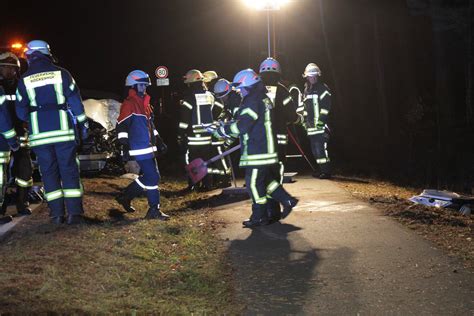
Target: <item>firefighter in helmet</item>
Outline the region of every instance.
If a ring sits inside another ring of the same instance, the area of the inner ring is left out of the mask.
[[[328,153],[327,145],[329,138],[328,116],[331,109],[331,93],[326,85],[320,81],[321,71],[319,67],[313,63],[309,63],[306,67],[303,76],[306,80],[303,96],[306,117],[305,118],[305,126],[310,142],[313,155],[320,169],[320,173],[312,175],[323,179],[327,179],[331,178],[331,172],[330,159]]]

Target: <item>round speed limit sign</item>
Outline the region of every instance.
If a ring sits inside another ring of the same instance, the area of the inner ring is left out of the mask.
[[[168,68],[164,66],[160,66],[156,68],[155,74],[157,78],[162,79],[167,78],[168,76]]]

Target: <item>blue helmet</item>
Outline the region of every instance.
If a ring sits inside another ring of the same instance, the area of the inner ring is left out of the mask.
[[[51,52],[50,47],[48,43],[42,40],[33,40],[28,43],[26,49],[25,53],[26,55],[30,55],[34,53],[35,52],[39,52],[45,55],[50,56],[51,56]]]
[[[232,92],[232,87],[230,82],[225,79],[219,79],[214,86],[214,92],[216,96],[216,97],[221,98],[225,96],[230,93],[231,90]]]
[[[238,89],[252,86],[257,83],[261,81],[261,77],[253,70],[249,68],[250,69],[246,69],[242,70],[235,75],[233,81],[232,85]]]
[[[137,84],[145,84],[150,87],[151,83],[150,78],[148,74],[143,71],[139,70],[135,70],[131,72],[130,72],[126,78],[125,85],[128,86],[133,86]]]
[[[270,72],[275,72],[281,74],[281,67],[278,61],[275,59],[271,57],[270,57],[266,59],[260,64],[260,68],[259,73]]]

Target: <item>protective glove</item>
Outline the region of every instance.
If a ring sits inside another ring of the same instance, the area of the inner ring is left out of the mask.
[[[158,149],[158,153],[161,155],[165,155],[167,153],[168,149],[167,145],[164,143],[163,143],[159,145],[157,149]]]
[[[202,126],[206,131],[212,135],[214,135],[216,131],[218,126],[215,124],[211,123],[209,124],[202,124]]]
[[[80,131],[81,140],[84,141],[89,137],[89,125],[87,121],[85,121],[85,122],[79,125]]]
[[[122,161],[125,162],[132,160],[129,151],[130,149],[128,144],[122,144],[121,149]]]

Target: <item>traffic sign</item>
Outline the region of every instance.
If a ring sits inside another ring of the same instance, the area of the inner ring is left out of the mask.
[[[164,66],[160,66],[156,68],[155,73],[156,77],[159,79],[164,79],[168,77],[169,71],[168,73],[168,68]]]
[[[169,86],[169,78],[166,78],[162,79],[158,78],[156,81],[156,85],[159,86]]]

